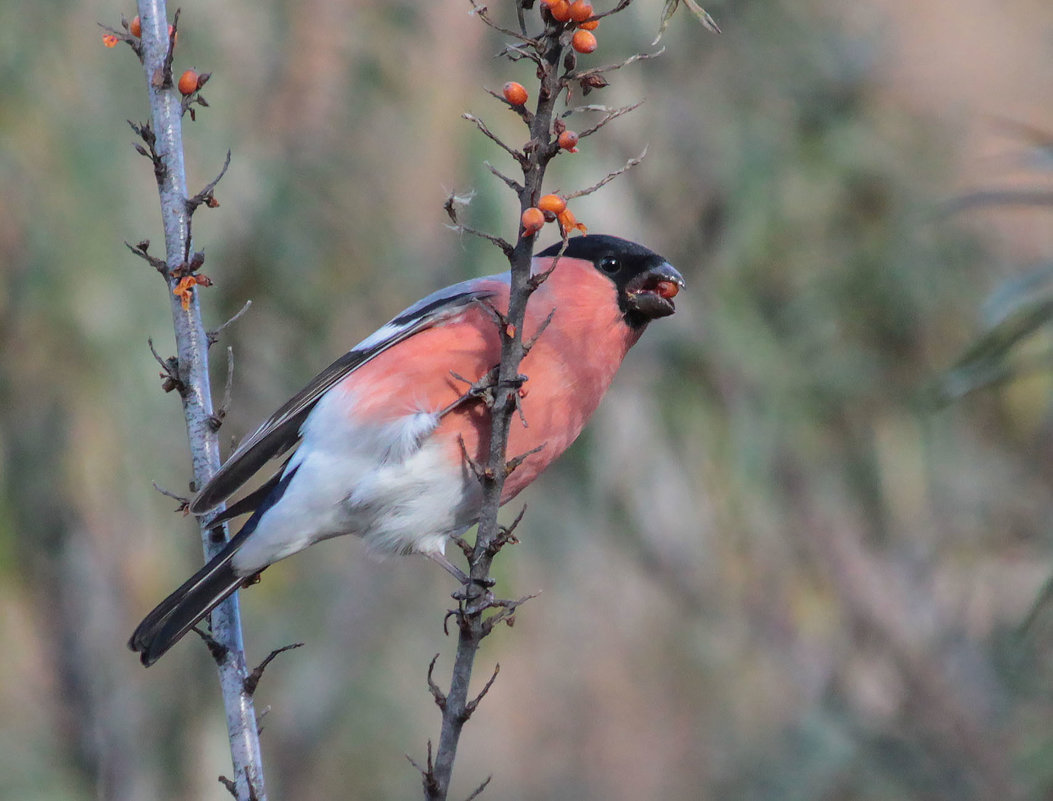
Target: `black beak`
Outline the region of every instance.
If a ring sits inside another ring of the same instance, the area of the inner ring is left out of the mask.
[[[685,284],[684,279],[674,267],[665,261],[635,276],[626,284],[624,289],[625,303],[631,316],[642,322],[671,315],[675,312],[675,306],[672,300]]]

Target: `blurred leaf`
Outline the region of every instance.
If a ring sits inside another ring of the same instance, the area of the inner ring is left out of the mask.
[[[1028,270],[1021,275],[1015,276],[1005,281],[991,293],[982,305],[981,312],[985,326],[991,330],[1017,312],[1035,304],[1038,299],[1053,299],[1053,262],[1040,264]]]
[[[707,30],[718,34],[722,32],[713,17],[694,0],[683,0],[687,6]],[[666,0],[662,14],[659,32],[651,46],[658,44],[670,20],[679,6],[680,0]]]
[[[1053,354],[1044,353],[1036,357],[1011,361],[1009,356],[1012,349],[1053,318],[1053,298],[1045,294],[1018,301],[1015,308],[976,341],[949,371],[938,380],[935,392],[937,402],[943,404],[955,401],[979,389],[1013,380],[1023,374],[1047,368],[1053,363]]]

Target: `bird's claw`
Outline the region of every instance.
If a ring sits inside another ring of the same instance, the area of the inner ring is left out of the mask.
[[[510,389],[518,391],[528,379],[526,375],[521,374],[505,382],[499,382],[499,364],[490,369],[485,375],[473,382],[451,370],[452,377],[467,385],[467,389],[454,401],[439,412],[439,417],[443,418],[463,405],[480,399],[488,408],[492,408],[495,401],[495,390],[502,384]]]
[[[472,615],[478,614],[496,605],[499,605],[493,593],[487,589],[481,593],[474,592],[470,589],[466,587],[452,593],[452,598],[461,604],[461,614]]]

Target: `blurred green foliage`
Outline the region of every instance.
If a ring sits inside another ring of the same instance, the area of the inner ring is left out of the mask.
[[[500,660],[501,677],[464,734],[454,783],[462,797],[492,772],[489,794],[500,799],[1040,799],[1053,790],[1048,612],[1018,631],[1052,571],[1048,343],[1045,285],[1026,271],[1053,259],[1048,216],[1005,209],[937,215],[942,203],[984,176],[975,165],[983,113],[1041,114],[1053,70],[1047,7],[1019,0],[999,10],[1013,45],[989,31],[990,52],[965,53],[944,10],[758,0],[708,7],[725,32],[717,38],[680,12],[664,35],[665,55],[622,70],[588,102],[647,102],[553,165],[551,189],[585,187],[648,147],[643,165],[574,206],[591,230],[636,238],[665,254],[689,279],[677,316],[646,333],[581,442],[529,493],[521,544],[498,559],[499,592],[543,592],[480,654],[478,681]],[[195,529],[149,483],[185,493],[188,455],[176,398],[161,393],[147,337],[167,356],[171,345],[163,284],[121,242],[160,237],[151,169],[131,148],[126,119],[144,119],[143,74],[127,49],[105,50],[98,27],[135,10],[76,2],[0,6],[0,643],[0,798],[225,798],[214,777],[230,770],[217,690],[205,649],[189,641],[147,673],[123,647],[134,622],[201,561]],[[252,298],[252,310],[226,332],[237,366],[230,436],[242,436],[323,365],[416,298],[454,280],[503,269],[496,250],[448,231],[441,204],[449,191],[477,193],[464,215],[475,226],[512,235],[515,201],[484,169],[502,155],[458,116],[469,109],[514,143],[523,131],[481,88],[533,80],[529,67],[494,58],[502,42],[458,3],[269,2],[184,5],[177,66],[212,71],[207,108],[185,130],[191,189],[208,182],[232,148],[232,169],[216,192],[222,207],[197,214],[194,233],[216,287],[202,293],[209,325],[219,325]],[[439,723],[423,679],[432,654],[447,671],[454,646],[441,632],[450,581],[422,559],[371,563],[354,541],[332,541],[272,569],[243,601],[250,660],[294,640],[308,644],[271,664],[259,692],[272,797],[413,798],[419,779],[401,755],[421,758]],[[648,49],[662,12],[658,0],[640,0],[600,28],[596,65]],[[992,371],[1020,352],[1030,372],[1007,371],[1002,382],[935,408],[931,395],[974,342]],[[961,90],[975,60],[990,84]],[[1025,338],[997,326],[1026,317]],[[216,386],[227,369],[217,348]]]

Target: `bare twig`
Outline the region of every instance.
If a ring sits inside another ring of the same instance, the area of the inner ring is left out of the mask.
[[[630,105],[615,109],[607,113],[601,120],[591,127],[579,132],[579,139],[583,139],[595,133],[602,128],[615,119],[636,109],[641,106],[643,101],[639,101]]]
[[[487,25],[493,29],[522,43],[532,46],[536,48],[540,46],[539,40],[531,38],[524,33],[512,30],[496,24],[488,15],[488,8],[484,5],[480,5],[474,0],[468,0],[472,6],[473,13]]]
[[[143,240],[135,245],[125,242],[126,247],[134,254],[145,260],[161,274],[165,274],[167,268],[167,264],[164,260],[151,256],[147,251],[150,244],[150,240]]]
[[[227,790],[234,798],[238,798],[236,783],[225,776],[220,775],[217,779]]]
[[[466,234],[487,240],[499,248],[507,256],[511,254],[513,250],[513,245],[501,237],[494,235],[488,233],[472,227],[458,223],[455,225],[448,225],[447,227],[460,234]]]
[[[262,677],[263,673],[272,660],[280,654],[304,646],[303,642],[294,643],[272,650],[268,655],[246,678],[244,682],[244,692],[249,696],[253,696]]]
[[[456,209],[457,205],[464,205],[468,202],[450,191],[443,207],[452,222],[447,227],[461,234],[467,234],[487,240],[500,249],[509,258],[513,250],[513,245],[503,238],[474,228],[463,224],[459,220]]]
[[[661,55],[666,51],[664,46],[651,53],[638,53],[631,56],[620,62],[601,66],[571,73],[565,76],[564,80],[568,83],[573,82],[580,82],[582,79],[618,70],[639,61],[655,58]]]
[[[426,798],[431,797],[439,790],[439,786],[435,776],[432,749],[432,743],[430,738],[427,743],[427,751],[426,766],[422,767],[408,754],[404,755],[410,763],[421,775]]]
[[[645,157],[647,152],[646,147],[643,152],[637,157],[629,159],[624,166],[610,173],[602,179],[589,187],[569,193],[564,196],[567,201],[590,194],[601,188],[616,178],[634,167],[639,165]]]
[[[626,9],[630,5],[633,0],[620,0],[620,2],[613,8],[605,12],[596,14],[593,15],[592,19],[597,20],[616,14]]]
[[[215,344],[218,340],[221,333],[229,326],[235,322],[247,312],[252,307],[252,300],[247,300],[240,310],[225,322],[216,328],[206,332],[208,340],[209,347]]]
[[[231,403],[234,374],[234,363],[233,348],[228,346],[227,351],[227,373],[222,401],[219,407],[210,419],[210,425],[214,431],[218,431],[221,427],[224,420],[229,411]]]
[[[520,541],[514,534],[525,514],[527,508],[525,504],[520,510],[511,524],[507,526],[500,526],[499,535],[494,541],[491,546],[495,553],[506,544],[516,544]]]
[[[495,135],[481,119],[468,112],[462,113],[462,118],[475,124],[482,133],[507,152],[512,157],[522,164],[527,158],[525,154],[518,151],[504,143],[499,137]]]
[[[498,623],[503,622],[510,627],[514,624],[515,613],[519,606],[536,597],[539,593],[533,593],[515,600],[509,600],[491,599],[485,608],[499,608],[498,612],[485,619],[482,623],[484,633],[489,634]]]
[[[524,342],[523,348],[525,354],[530,351],[553,320],[556,312],[554,307],[543,321],[529,341]],[[547,275],[551,271],[546,271]],[[536,285],[540,285],[539,281]]]
[[[514,192],[518,195],[523,191],[523,185],[502,173],[489,162],[484,160],[484,166],[496,177],[503,182]]]
[[[195,486],[203,486],[220,466],[219,440],[210,423],[213,415],[207,360],[208,337],[201,318],[198,292],[184,300],[173,293],[180,281],[176,271],[192,268],[194,260],[187,257],[192,254],[181,126],[181,99],[172,86],[172,67],[179,14],[177,10],[169,32],[165,0],[138,0],[144,70],[151,111],[151,126],[138,126],[137,131],[156,156],[154,167],[159,193],[165,239],[165,276],[175,332],[177,377],[190,444]],[[216,662],[225,709],[234,773],[235,794],[240,801],[266,800],[254,702],[242,692],[248,675],[243,648],[236,593],[216,607],[211,616],[211,634],[202,633]],[[201,531],[206,560],[218,553],[226,539],[226,526],[212,527],[205,524]],[[211,535],[214,527],[220,536]]]
[[[179,502],[179,506],[175,511],[187,514],[190,502],[190,499],[186,497],[165,489],[160,486],[156,481],[151,481],[153,488],[158,492],[163,495]]]
[[[493,777],[491,775],[486,778],[470,795],[466,797],[466,801],[472,801],[482,793],[491,781]]]
[[[229,649],[213,637],[210,633],[205,631],[198,626],[194,626],[192,629],[205,643],[213,659],[217,665],[221,665],[226,661]]]
[[[167,393],[177,389],[181,396],[185,391],[185,386],[180,377],[179,372],[179,362],[177,357],[171,357],[164,359],[160,356],[154,346],[152,338],[148,338],[148,345],[152,354],[162,369],[160,376],[162,380],[162,390]]]
[[[199,206],[204,204],[210,207],[214,207],[218,206],[214,198],[214,191],[216,187],[222,179],[230,166],[231,158],[231,152],[228,148],[223,166],[217,176],[193,197],[188,199],[187,204],[188,212],[192,215]]]
[[[509,45],[505,46],[498,55],[506,57],[512,62],[516,62],[525,58],[533,62],[541,68],[542,62],[541,57],[533,48],[522,45]]]
[[[433,681],[433,675],[435,666],[440,654],[436,653],[429,665],[427,675],[428,686],[437,706],[442,710],[446,708],[447,699],[439,686]]]
[[[510,459],[505,463],[504,472],[506,476],[510,475],[530,456],[540,452],[546,447],[546,442]],[[523,420],[525,426],[527,421]]]

